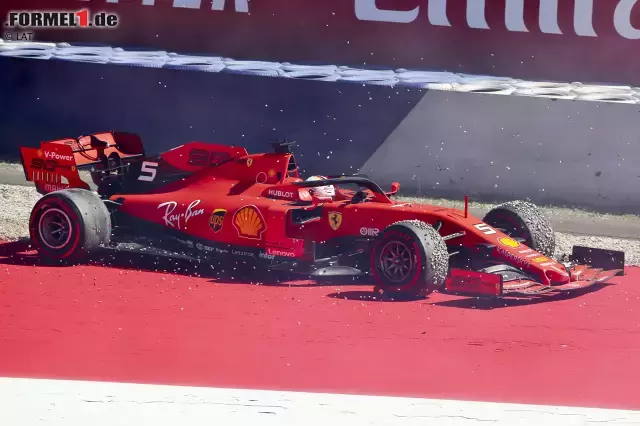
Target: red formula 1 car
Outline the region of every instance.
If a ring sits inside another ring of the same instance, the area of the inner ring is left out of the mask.
[[[58,261],[77,261],[92,250],[129,243],[142,244],[213,261],[233,259],[262,263],[265,269],[292,271],[314,277],[372,274],[377,290],[391,296],[419,297],[435,290],[489,297],[528,296],[579,290],[624,273],[624,253],[576,246],[566,264],[554,260],[555,238],[550,224],[530,202],[515,201],[493,208],[482,220],[457,209],[392,200],[400,186],[395,182],[387,193],[371,180],[360,175],[302,180],[289,143],[274,143],[272,152],[251,154],[241,147],[192,142],[152,157],[145,156],[140,139],[134,134],[113,132],[43,143],[39,148],[21,148],[25,174],[44,196],[34,206],[30,220],[30,235],[41,256]],[[77,172],[81,168],[89,169],[98,192],[92,192]],[[334,189],[329,195],[318,190],[327,187]]]

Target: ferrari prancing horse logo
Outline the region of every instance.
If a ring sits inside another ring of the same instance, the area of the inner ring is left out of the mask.
[[[329,212],[328,217],[329,223],[332,229],[336,230],[341,226],[342,222],[342,213],[338,212]]]

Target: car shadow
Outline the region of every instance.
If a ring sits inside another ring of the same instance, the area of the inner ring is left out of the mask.
[[[178,253],[156,251],[152,253],[145,249],[137,250],[126,250],[102,249],[89,256],[81,265],[86,265],[115,268],[126,270],[141,270],[149,272],[157,272],[202,278],[214,284],[260,285],[274,287],[322,287],[334,285],[361,284],[350,279],[313,281],[306,276],[302,276],[287,272],[265,270],[249,263],[240,261],[231,262],[227,261],[214,262],[194,259]],[[70,267],[70,264],[44,261],[31,246],[29,238],[0,244],[0,264],[45,267]]]
[[[355,290],[349,290],[347,291],[339,291],[326,295],[330,298],[353,301],[382,302],[388,303],[393,302],[397,303],[406,302],[427,301],[432,296],[422,297],[393,297],[376,292],[372,290],[371,291]],[[373,288],[374,284],[369,284]]]
[[[430,305],[462,309],[489,310],[514,307],[540,304],[545,303],[576,299],[590,293],[594,293],[614,284],[610,283],[596,284],[590,287],[569,293],[561,293],[542,295],[535,297],[517,297],[494,299],[471,297],[465,297],[443,301],[436,301],[429,303]]]
[[[395,302],[397,303],[422,301],[429,305],[461,309],[488,310],[540,304],[575,299],[590,293],[594,293],[615,284],[611,283],[600,283],[587,288],[574,291],[570,293],[559,293],[528,297],[491,298],[487,298],[464,296],[443,292],[435,292],[425,297],[405,298],[392,297],[383,295],[373,291],[366,291],[350,290],[331,293],[327,297],[346,300],[356,301],[379,302]],[[448,300],[436,300],[440,297],[446,297]]]
[[[22,239],[14,241],[0,244],[0,264],[8,264],[24,266],[50,266],[43,263],[35,253],[30,254],[24,252],[28,252],[32,250],[29,239]]]

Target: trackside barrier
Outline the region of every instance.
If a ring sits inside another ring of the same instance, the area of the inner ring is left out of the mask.
[[[0,118],[0,156],[17,156],[17,145],[113,128],[140,133],[149,152],[157,152],[192,139],[244,145],[251,151],[268,149],[268,142],[282,137],[299,141],[298,158],[308,173],[365,173],[385,184],[398,179],[406,190],[428,195],[461,197],[465,192],[478,199],[529,198],[536,202],[577,205],[606,210],[637,211],[640,204],[640,152],[638,114],[640,90],[631,86],[552,82],[534,82],[504,77],[474,76],[468,74],[399,69],[364,69],[335,65],[315,65],[235,60],[230,58],[186,55],[163,51],[136,51],[106,46],[80,46],[46,43],[1,43],[0,48],[0,89],[9,107]]]
[[[9,42],[0,39],[0,57],[7,57],[123,65],[142,67],[225,73],[310,80],[361,83],[369,85],[396,86],[451,91],[544,97],[558,99],[591,100],[626,103],[640,103],[640,88],[626,85],[602,85],[556,82],[536,82],[504,77],[470,75],[461,73],[396,69],[371,69],[332,65],[312,65],[243,60],[214,56],[185,55],[164,51],[132,50],[108,46],[84,46],[65,43]]]

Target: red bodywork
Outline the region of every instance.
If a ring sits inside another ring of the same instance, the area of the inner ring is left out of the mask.
[[[504,283],[501,275],[453,268],[445,285],[446,289],[452,292],[491,296],[502,296],[510,293],[531,294],[578,289],[608,279],[619,271],[603,271],[583,266],[570,268],[526,246],[468,213],[465,202],[465,210],[397,201],[390,198],[400,186],[394,182],[391,192],[366,190],[369,196],[367,202],[352,204],[354,193],[336,185],[336,197],[323,199],[312,195],[310,189],[296,185],[301,181],[293,154],[285,152],[250,154],[243,148],[198,142],[192,142],[163,153],[152,161],[143,160],[138,181],[154,182],[156,173],[144,174],[161,163],[186,173],[184,178],[137,193],[117,193],[109,196],[110,200],[120,205],[118,212],[178,232],[183,240],[199,241],[199,246],[215,251],[205,244],[227,247],[236,255],[243,256],[243,249],[258,249],[267,256],[313,262],[314,254],[308,243],[320,244],[345,238],[374,240],[383,229],[396,222],[416,219],[432,225],[438,224],[440,235],[456,237],[446,241],[450,252],[462,247],[519,269],[536,280],[520,280]],[[66,177],[71,187],[85,187],[77,175],[76,164],[86,165],[114,153],[124,157],[142,155],[132,138],[126,148],[118,144],[117,134],[95,135],[107,141],[107,147],[94,148],[86,138],[43,143],[40,149],[22,148],[26,171],[39,184],[43,183],[31,160],[56,153],[60,176]]]
[[[215,167],[207,167],[183,180],[169,185],[151,194],[136,195],[118,194],[110,198],[125,200],[120,210],[131,215],[182,231],[185,235],[238,247],[262,248],[270,255],[307,260],[310,255],[305,249],[305,241],[323,243],[336,238],[356,236],[374,238],[386,227],[398,221],[418,219],[430,224],[442,221],[441,235],[465,233],[454,242],[468,248],[486,244],[494,245],[491,255],[519,268],[537,278],[537,282],[516,282],[503,287],[499,276],[469,271],[453,271],[447,285],[450,290],[456,290],[456,283],[466,281],[464,292],[499,296],[510,290],[531,291],[536,289],[572,283],[572,278],[563,265],[527,247],[463,211],[443,207],[394,201],[385,194],[371,192],[372,199],[367,203],[351,204],[352,192],[336,188],[336,200],[320,199],[311,196],[308,189],[293,185],[301,180],[297,173],[289,171],[289,165],[294,162],[292,154],[249,154],[225,146],[207,145],[212,152],[231,152],[233,160]],[[188,151],[196,148],[203,149],[202,145],[189,144],[163,154],[164,159],[181,168],[187,168]],[[321,209],[315,218],[296,224],[291,218],[295,211]],[[585,284],[573,275],[573,286]],[[475,288],[468,286],[471,281],[475,282]],[[309,205],[298,205],[306,201]]]

